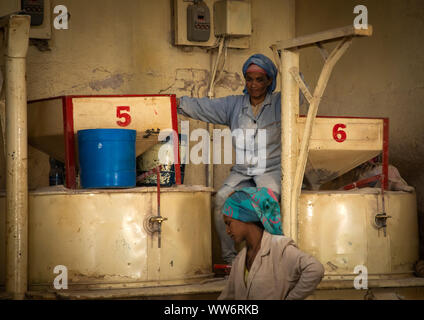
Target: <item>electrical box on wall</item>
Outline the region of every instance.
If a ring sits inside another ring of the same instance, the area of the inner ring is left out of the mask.
[[[204,42],[209,40],[210,36],[211,27],[210,18],[210,12],[209,8],[203,1],[199,1],[199,2],[189,5],[187,9],[187,39],[190,41],[199,41]]]
[[[22,0],[22,11],[26,14],[30,15],[31,17],[31,26],[41,26],[43,22],[44,18],[44,6],[45,4],[43,0]]]
[[[13,14],[21,14],[30,15],[31,19],[30,38],[41,39],[51,39],[51,11],[50,0],[0,0],[0,17],[2,17]]]
[[[233,36],[250,36],[252,31],[251,18],[251,4],[245,1],[231,0],[222,0],[214,2],[214,15],[215,35],[220,36],[220,35]]]
[[[218,42],[218,36],[215,35],[214,29],[214,5],[217,0],[173,0],[173,6],[172,10],[173,18],[173,44],[179,46],[189,46],[210,47],[215,46]],[[235,37],[228,37],[227,46],[230,48],[238,48],[245,49],[250,47],[250,36]],[[250,6],[250,1],[248,0],[247,1]]]

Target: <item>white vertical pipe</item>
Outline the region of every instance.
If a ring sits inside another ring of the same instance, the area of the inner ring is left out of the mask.
[[[297,130],[296,121],[299,114],[299,88],[297,83],[290,73],[290,69],[294,67],[299,68],[299,53],[296,51],[283,50],[281,56],[281,86],[282,84],[281,93],[281,146],[282,144],[281,153],[282,181],[282,196],[281,200],[283,231],[286,236],[293,237],[293,223],[294,217],[291,211],[291,199],[293,183],[297,160]]]
[[[7,46],[5,58],[6,62],[6,291],[15,299],[23,299],[27,290],[28,242],[28,189],[27,166],[27,108],[26,75],[26,55],[28,50],[30,23],[30,16],[10,16],[7,28]]]

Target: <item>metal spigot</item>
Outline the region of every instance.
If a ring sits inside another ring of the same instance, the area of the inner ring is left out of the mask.
[[[152,233],[158,232],[158,248],[161,248],[161,226],[164,221],[168,220],[168,218],[164,217],[161,216],[160,211],[160,171],[161,165],[150,172],[147,172],[148,176],[153,174],[156,173],[157,183],[157,215],[146,218],[144,223],[146,230]],[[160,131],[158,128],[158,132]],[[157,227],[154,226],[157,225]]]
[[[149,223],[151,224],[158,223],[160,226],[164,221],[168,220],[168,218],[160,216],[153,216],[149,218]]]
[[[377,228],[378,229],[379,229],[383,228],[384,234],[385,238],[386,237],[386,233],[387,221],[388,218],[393,218],[390,216],[386,215],[386,213],[382,212],[384,213],[377,214],[375,215],[374,222]]]
[[[374,219],[374,223],[379,231],[382,227],[384,232],[384,237],[386,237],[387,219],[392,217],[386,214],[385,209],[385,203],[384,188],[384,184],[385,178],[384,173],[380,175],[381,186],[381,190],[382,208],[383,212],[375,215]]]
[[[149,216],[145,221],[145,229],[152,234],[157,232],[158,234],[158,248],[161,248],[161,226],[164,221],[168,220],[168,218],[160,216]]]
[[[160,216],[150,216],[145,219],[145,227],[148,232],[153,233],[160,232],[161,230],[161,225],[164,221],[168,220],[168,218]]]

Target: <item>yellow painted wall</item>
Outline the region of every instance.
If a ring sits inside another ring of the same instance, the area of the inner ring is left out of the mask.
[[[216,50],[210,51],[200,47],[187,48],[172,46],[171,16],[172,0],[124,0],[120,1],[108,0],[52,0],[52,7],[60,4],[67,6],[70,17],[68,30],[52,30],[52,39],[48,41],[49,51],[41,51],[32,44],[28,54],[28,100],[71,94],[149,94],[172,93],[178,96],[187,95],[198,97],[206,96],[212,64],[216,56]],[[225,67],[226,75],[216,86],[216,97],[241,93],[243,88],[242,65],[251,54],[259,52],[272,56],[269,46],[277,40],[287,38],[290,32],[294,32],[293,9],[293,0],[252,0],[252,26],[253,30],[250,49],[229,49]],[[30,175],[30,188],[48,184],[47,175],[48,171],[47,156],[31,149],[30,154],[30,166],[32,161],[37,162],[38,172],[36,176]],[[205,169],[203,165],[187,167],[186,183],[205,184]],[[231,166],[222,166],[216,168],[216,188],[221,185]],[[191,121],[190,128],[205,127],[203,122]]]
[[[38,49],[34,44],[29,47],[27,69],[28,100],[32,100],[72,94],[172,94],[199,97],[206,96],[212,67],[217,51],[196,47],[181,48],[172,45],[171,16],[172,0],[52,0],[52,7],[65,4],[70,15],[69,30],[52,30],[52,39],[48,41],[48,46],[41,44]],[[225,76],[216,84],[216,97],[232,94],[241,94],[244,86],[241,69],[244,62],[251,54],[262,53],[272,57],[272,53],[269,46],[279,40],[291,37],[294,33],[294,0],[251,0],[253,33],[251,37],[249,49],[229,49],[225,67]],[[48,185],[49,164],[47,155],[31,147],[29,153],[29,185],[31,189]],[[205,175],[206,169],[204,165],[189,165],[186,169],[185,184],[205,185],[206,181]],[[214,187],[219,189],[228,174],[231,165],[216,165]],[[0,155],[0,187],[4,187],[4,155]],[[203,122],[190,120],[190,130],[201,127],[206,128]]]
[[[318,115],[388,117],[390,121],[389,159],[391,164],[396,166],[405,180],[417,189],[418,205],[420,216],[424,218],[424,110],[423,106],[424,96],[424,57],[422,53],[424,48],[423,36],[424,24],[424,2],[420,0],[366,0],[362,1],[346,0],[296,0],[296,35],[298,36],[352,24],[355,17],[353,10],[356,5],[363,4],[368,8],[368,23],[373,25],[374,33],[371,38],[354,40],[353,45],[337,64],[322,100]],[[300,68],[312,89],[318,78],[322,63],[322,58],[316,48],[301,50]],[[421,254],[424,258],[424,249]]]

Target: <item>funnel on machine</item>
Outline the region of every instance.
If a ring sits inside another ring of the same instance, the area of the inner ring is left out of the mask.
[[[65,163],[67,174],[67,187],[75,188],[75,169],[78,165],[78,140],[76,135],[79,130],[100,128],[107,129],[111,128],[132,129],[137,131],[136,140],[136,156],[140,155],[159,142],[159,133],[165,132],[165,137],[173,131],[178,133],[178,126],[176,108],[176,95],[124,95],[120,96],[64,96],[28,102],[28,140],[30,145]],[[175,153],[178,157],[178,134],[174,134]],[[179,176],[179,164],[176,169]]]

